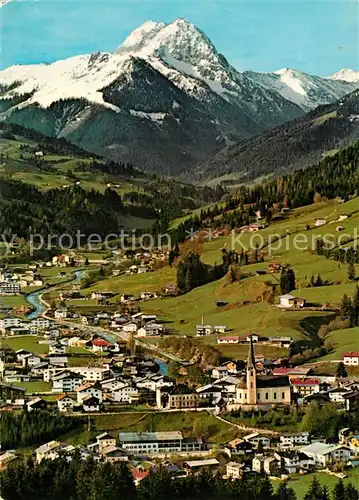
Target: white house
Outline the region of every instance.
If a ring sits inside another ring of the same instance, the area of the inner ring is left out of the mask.
[[[94,384],[92,383],[87,382],[77,388],[76,390],[77,398],[77,402],[81,404],[84,400],[86,398],[90,395],[96,397],[99,401],[101,404],[102,400],[102,391],[101,386],[98,382]]]
[[[109,378],[111,379],[107,379],[100,382],[102,390],[105,392],[110,392],[118,388],[119,388],[123,387],[127,385],[127,382],[125,382],[117,378]]]
[[[83,408],[84,412],[99,412],[101,407],[101,404],[99,399],[94,396],[90,395],[89,395],[84,398],[83,403]]]
[[[45,361],[44,362],[40,362],[32,367],[31,371],[31,375],[34,377],[43,377],[45,372],[45,370],[47,370],[49,366],[49,363]]]
[[[238,479],[241,478],[244,466],[244,464],[242,463],[234,462],[230,462],[226,464],[226,475],[234,479]]]
[[[36,462],[39,463],[44,459],[53,460],[57,459],[59,456],[58,451],[64,447],[64,444],[61,443],[57,441],[51,441],[47,443],[42,445],[35,450],[36,458]]]
[[[315,442],[298,450],[314,460],[316,465],[320,467],[326,467],[329,463],[341,461],[347,461],[350,457],[352,453],[349,447],[341,445],[337,445],[329,444],[319,442]]]
[[[110,446],[116,446],[116,440],[113,436],[106,432],[105,432],[97,436],[96,437],[96,442],[98,445],[100,454],[104,449],[105,449]]]
[[[124,403],[131,403],[139,399],[139,390],[135,387],[128,385],[125,386],[114,390],[113,390],[111,394],[114,401]]]
[[[138,337],[154,336],[158,336],[162,334],[163,332],[163,326],[162,324],[154,323],[150,322],[152,323],[148,323],[143,327],[138,329],[137,334]]]
[[[216,325],[213,327],[214,333],[218,334],[222,334],[226,333],[227,329],[228,328],[224,325]]]
[[[348,394],[349,390],[345,388],[342,388],[338,387],[328,391],[329,400],[334,403],[343,404],[345,401],[344,396]]]
[[[309,442],[309,433],[307,432],[300,432],[296,433],[282,433],[280,436],[280,443],[279,445],[281,449],[292,449],[296,447],[297,446],[303,446],[308,444]]]
[[[53,354],[58,355],[66,354],[67,346],[59,342],[55,342],[51,341],[49,344],[49,354]]]
[[[13,281],[6,281],[1,283],[0,284],[0,295],[19,295],[21,292],[21,288],[19,284],[17,282]]]
[[[284,294],[279,297],[279,306],[283,308],[302,307],[304,307],[305,303],[305,299],[297,297],[295,297],[292,295],[288,294]]]
[[[84,380],[91,381],[101,381],[112,377],[112,371],[107,368],[98,367],[84,366],[72,366],[71,369],[73,372],[78,374],[82,376]]]
[[[213,326],[211,325],[196,325],[196,332],[197,336],[210,335],[213,333]]]
[[[324,219],[316,219],[315,224],[316,227],[318,227],[322,226],[326,224],[326,220]]]
[[[23,359],[27,357],[29,354],[33,354],[31,352],[25,349],[20,349],[15,352],[15,354],[18,362],[23,362]]]
[[[358,366],[359,364],[359,352],[348,352],[343,354],[343,361],[344,365]]]
[[[32,353],[28,353],[30,354],[25,355],[22,357],[22,361],[23,367],[27,367],[31,368],[41,362],[41,358],[38,356]]]
[[[64,373],[53,376],[52,381],[53,383],[52,392],[58,392],[62,393],[67,392],[74,392],[82,383],[84,377],[79,374],[65,371]]]
[[[67,308],[62,308],[60,309],[56,309],[54,313],[55,320],[56,319],[66,319],[68,316],[68,312]]]
[[[136,323],[132,322],[131,322],[124,325],[123,325],[122,329],[124,332],[133,333],[137,332],[138,326]]]
[[[57,397],[57,403],[58,411],[61,412],[69,412],[73,411],[73,409],[76,403],[76,401],[67,394],[61,394],[61,395]]]
[[[254,444],[258,445],[260,442],[263,446],[264,447],[269,447],[270,445],[270,438],[267,437],[259,434],[257,433],[253,433],[243,437],[243,439],[248,442]]]
[[[10,316],[12,317],[8,317],[1,319],[0,320],[0,329],[3,333],[6,329],[12,327],[20,327],[23,325],[23,321],[19,318]]]
[[[217,339],[217,343],[220,344],[235,344],[239,343],[239,337],[237,336],[224,336],[222,337],[218,337]]]

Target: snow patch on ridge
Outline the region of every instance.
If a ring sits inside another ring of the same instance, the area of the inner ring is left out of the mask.
[[[150,120],[158,124],[163,124],[163,121],[167,115],[166,113],[160,112],[155,112],[151,113],[140,111],[130,109],[130,114],[133,116]]]

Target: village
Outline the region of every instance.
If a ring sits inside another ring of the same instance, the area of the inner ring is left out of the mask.
[[[84,297],[72,274],[85,272],[69,256],[59,255],[46,264],[30,264],[23,273],[15,273],[5,267],[1,271],[0,293],[4,298],[21,296],[30,286],[40,291],[55,288],[64,281],[68,285],[59,289],[57,301],[51,304],[43,298],[33,313],[30,307],[26,314],[16,314],[14,307],[2,306],[0,325],[2,355],[0,361],[0,412],[47,412],[72,418],[87,418],[91,427],[91,418],[143,411],[150,415],[176,415],[180,413],[211,416],[234,431],[236,437],[215,443],[205,433],[172,429],[115,432],[111,430],[99,432],[89,444],[74,444],[60,438],[41,443],[33,448],[32,455],[37,463],[79,453],[82,458],[91,457],[100,462],[127,462],[136,485],[161,465],[175,478],[198,473],[205,468],[228,479],[241,478],[246,475],[265,474],[274,480],[286,479],[319,471],[343,478],[359,464],[359,436],[355,427],[342,427],[329,438],[324,434],[296,429],[291,432],[276,430],[252,423],[253,415],[276,411],[288,413],[295,408],[299,415],[305,415],[314,404],[317,408],[334,407],[339,414],[353,415],[359,410],[359,378],[349,377],[345,370],[359,365],[359,352],[345,352],[338,362],[342,372],[335,375],[318,374],[310,364],[298,366],[291,364],[289,356],[270,357],[260,352],[268,347],[289,353],[294,341],[292,337],[249,332],[244,336],[234,335],[226,324],[207,324],[202,316],[192,327],[192,336],[183,336],[190,342],[214,335],[218,346],[239,345],[248,352],[245,359],[234,360],[221,356],[220,363],[197,367],[197,359],[184,359],[160,347],[160,340],[179,334],[157,314],[142,312],[142,304],[159,297],[159,292],[143,290],[137,294],[122,293],[114,307],[114,291],[99,288]],[[133,264],[121,272],[127,276],[150,272],[153,263],[168,256],[142,255],[139,265]],[[306,300],[284,293],[273,307],[286,310],[300,310],[306,307]],[[22,450],[13,449],[0,453],[0,470],[11,468],[22,460]],[[70,303],[94,301],[97,306],[93,312],[84,312]],[[40,273],[42,268],[52,268],[49,285]],[[279,263],[269,263],[267,272],[274,273],[282,270]],[[193,367],[203,375],[194,378],[190,375]],[[238,414],[247,416],[245,422],[235,420]]]
[[[74,446],[56,439],[42,444],[33,451],[37,462],[46,459],[53,460],[63,455],[70,456],[76,452],[85,458],[91,455],[95,460],[109,462],[124,461],[129,464],[136,485],[161,463],[174,477],[197,473],[204,468],[221,473],[227,478],[240,478],[247,474],[266,474],[275,479],[322,470],[344,478],[348,469],[359,462],[359,438],[354,429],[343,428],[328,443],[323,435],[312,435],[308,432],[278,432],[231,423],[228,419],[230,412],[296,407],[307,407],[314,402],[321,407],[331,403],[341,412],[354,413],[359,408],[359,381],[346,378],[313,375],[311,367],[290,367],[287,360],[269,360],[254,352],[264,342],[290,342],[290,339],[270,339],[251,334],[244,339],[248,349],[247,362],[224,361],[220,366],[213,366],[209,372],[210,381],[204,385],[180,382],[167,374],[168,364],[145,351],[137,353],[135,347],[121,337],[111,341],[97,334],[90,334],[44,318],[30,321],[34,339],[39,335],[49,352],[40,355],[25,349],[19,349],[12,353],[12,362],[1,363],[1,411],[10,412],[25,408],[29,412],[45,410],[70,416],[83,415],[99,415],[119,412],[128,405],[145,407],[152,412],[202,412],[209,413],[237,428],[239,437],[215,446],[199,435],[185,438],[179,430],[149,432],[121,432],[116,436],[107,431],[97,435],[95,442],[82,446]],[[70,351],[74,346],[94,355],[92,362],[80,365],[72,364]],[[31,383],[40,381],[47,382],[50,390],[38,395],[28,392],[13,382]],[[9,450],[0,455],[0,470],[15,465],[21,459],[16,450]],[[5,317],[0,324],[2,333],[11,338],[22,328],[20,324]],[[343,357],[343,366],[359,366],[359,353],[348,352]],[[137,313],[131,324],[144,324],[154,320]],[[184,373],[191,362],[183,360],[181,364]]]

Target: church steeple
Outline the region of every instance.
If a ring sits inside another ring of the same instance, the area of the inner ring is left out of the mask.
[[[254,367],[255,370],[255,362],[254,347],[253,343],[252,336],[250,336],[249,348],[247,365],[247,369],[250,367]]]
[[[257,401],[256,388],[256,370],[254,350],[252,336],[250,336],[249,350],[248,354],[247,365],[247,405],[255,405]]]

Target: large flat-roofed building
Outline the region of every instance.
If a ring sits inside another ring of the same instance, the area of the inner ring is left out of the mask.
[[[168,431],[166,432],[123,432],[119,433],[119,439],[122,448],[130,451],[135,454],[162,453],[174,453],[182,451],[182,443],[183,437],[181,431]]]
[[[19,295],[21,291],[21,287],[20,286],[17,282],[13,282],[9,281],[10,282],[1,282],[0,285],[0,295]]]

